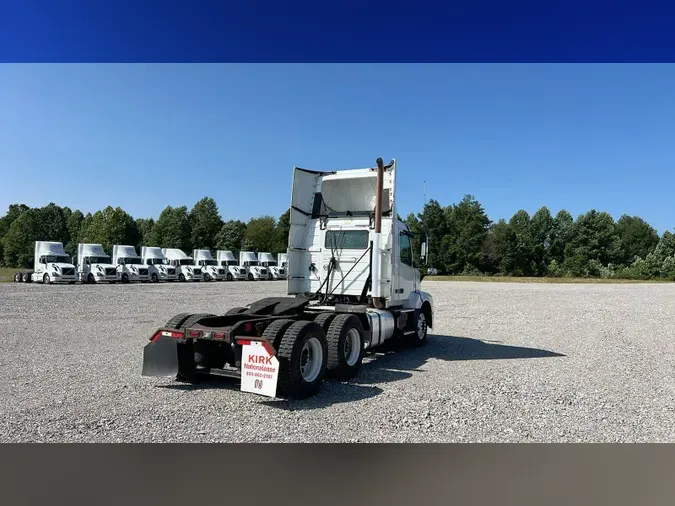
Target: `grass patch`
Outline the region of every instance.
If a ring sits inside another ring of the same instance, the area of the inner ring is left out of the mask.
[[[606,284],[628,284],[661,283],[672,283],[673,281],[662,279],[641,280],[623,279],[610,278],[612,279],[596,278],[542,277],[517,277],[495,276],[455,276],[450,275],[446,276],[426,276],[423,280],[438,281],[454,281],[510,283],[557,283]]]
[[[0,282],[12,282],[13,280],[14,275],[16,272],[23,271],[23,269],[13,268],[4,268],[0,267]]]

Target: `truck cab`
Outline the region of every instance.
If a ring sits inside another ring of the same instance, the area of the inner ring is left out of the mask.
[[[150,279],[154,284],[160,281],[177,281],[176,267],[169,265],[169,260],[163,255],[161,247],[153,247],[143,246],[141,249],[141,263],[147,267]]]
[[[258,256],[261,266],[267,269],[268,273],[268,280],[282,280],[286,279],[286,272],[284,267],[279,266],[277,262],[272,254],[268,252],[261,252]]]
[[[196,266],[194,259],[181,250],[176,248],[166,248],[161,251],[170,263],[168,264],[174,267],[179,281],[199,281],[203,280],[203,272],[201,268]]]
[[[116,265],[118,278],[122,283],[137,282],[148,282],[150,279],[148,267],[143,265],[142,258],[137,253],[134,247],[129,245],[113,245],[113,264]]]
[[[224,250],[217,250],[217,259],[218,265],[225,269],[226,269],[226,278],[228,281],[239,280],[246,280],[248,273],[247,269],[238,265],[238,262],[232,251]]]
[[[116,283],[118,279],[117,268],[112,262],[110,257],[104,250],[102,244],[88,243],[79,243],[77,253],[77,270],[80,281],[84,283],[94,283],[107,282],[112,284]]]
[[[73,284],[77,281],[76,268],[73,264],[69,256],[67,255],[61,242],[35,241],[34,266],[32,276],[32,281],[46,284],[59,283],[66,283]]]
[[[214,259],[209,249],[195,249],[193,252],[193,258],[195,262],[195,267],[201,268],[202,270],[205,281],[215,280],[220,281],[227,279],[226,269],[218,264],[217,260]]]
[[[256,280],[265,280],[268,276],[268,272],[267,268],[261,266],[256,254],[250,251],[241,251],[239,257],[239,268],[245,268],[247,273],[247,279],[251,281]]]

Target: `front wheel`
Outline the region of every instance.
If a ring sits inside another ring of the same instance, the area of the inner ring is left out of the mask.
[[[321,384],[326,374],[328,349],[325,333],[319,324],[313,321],[299,321],[292,324],[285,332],[279,346],[278,359],[280,364],[279,377],[279,385],[282,395],[292,399],[303,399],[318,393]]]
[[[153,283],[157,283],[159,280],[157,273],[152,273],[151,278],[151,279]]]
[[[228,273],[227,276],[227,281],[232,281],[233,279],[233,277],[231,273]]]
[[[254,276],[250,273],[248,275],[248,279],[249,281],[253,281],[254,280]]]
[[[428,322],[426,313],[422,310],[419,314],[417,319],[416,330],[414,333],[408,335],[407,338],[408,344],[413,347],[420,347],[426,344],[428,335]]]
[[[186,280],[185,275],[181,273],[180,275],[179,273],[179,278],[178,276],[179,281],[184,282]]]
[[[210,282],[211,278],[210,274],[206,273],[204,275],[204,281],[208,282],[209,280]]]
[[[121,279],[122,283],[129,283],[129,277],[127,273],[123,273]]]
[[[46,272],[43,277],[43,283],[46,284],[50,284],[50,278],[48,274]]]

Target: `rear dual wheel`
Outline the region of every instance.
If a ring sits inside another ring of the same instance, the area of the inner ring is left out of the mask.
[[[328,368],[330,376],[343,381],[352,379],[356,376],[361,368],[365,352],[364,331],[361,321],[355,314],[339,314],[330,320],[327,332],[328,354]]]
[[[279,344],[277,356],[280,364],[279,375],[279,388],[284,396],[295,399],[303,399],[318,393],[321,384],[327,372],[328,346],[326,335],[321,325],[313,321],[295,321],[281,320],[281,322],[290,322],[290,324],[280,323],[279,325],[283,330],[283,335],[279,340]],[[278,328],[275,332],[281,332]]]

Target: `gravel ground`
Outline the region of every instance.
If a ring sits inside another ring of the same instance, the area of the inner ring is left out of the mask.
[[[672,331],[675,284],[605,285],[474,283],[426,281],[423,286],[436,298],[436,323],[427,346],[417,350],[395,350],[369,357],[359,377],[352,383],[327,382],[318,396],[305,401],[274,400],[239,392],[236,380],[225,378],[194,387],[140,376],[142,351],[152,330],[180,311],[222,313],[267,295],[284,295],[284,282],[255,282],[152,285],[50,286],[5,283],[0,285],[0,323],[5,331],[0,342],[0,442],[161,442],[262,441],[287,442],[675,442],[675,342]]]

